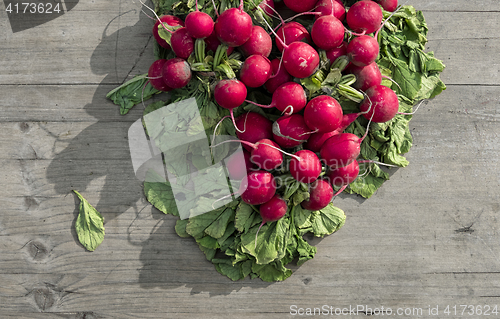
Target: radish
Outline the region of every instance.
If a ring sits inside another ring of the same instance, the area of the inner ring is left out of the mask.
[[[198,1],[196,0],[195,4],[196,6],[196,11],[191,12],[186,16],[185,21],[185,26],[189,35],[194,38],[198,39],[202,39],[207,37],[211,34],[214,29],[214,22],[211,16],[206,13],[198,11]]]
[[[360,67],[352,65],[348,70],[348,72],[356,76],[356,81],[353,85],[353,87],[359,90],[364,91],[371,87],[375,85],[380,85],[382,80],[382,75],[378,66],[374,61],[368,65]]]
[[[251,152],[250,159],[252,163],[256,164],[259,169],[268,170],[272,170],[278,168],[283,162],[283,157],[279,145],[272,141],[268,139],[262,139],[253,145],[254,148]],[[251,143],[246,142],[249,146]]]
[[[301,205],[304,209],[315,211],[319,210],[325,207],[329,204],[333,197],[333,189],[331,185],[326,181],[321,179],[317,179],[311,184],[310,189],[310,198],[307,200],[302,202]]]
[[[163,74],[162,78],[166,85],[174,89],[183,87],[187,85],[191,79],[191,69],[189,64],[186,60],[179,58],[174,58],[166,61],[163,66]]]
[[[376,39],[370,36],[362,35],[351,40],[347,47],[347,54],[349,58],[351,63],[357,66],[366,66],[370,64],[375,61],[379,53],[379,45]]]
[[[179,26],[184,26],[184,22],[178,17],[170,15],[162,15],[159,20],[157,20],[153,27],[153,35],[158,44],[163,47],[167,49],[171,49],[170,45],[162,38],[160,37],[158,33],[159,29],[159,25],[162,24],[166,26],[172,26],[170,27]]]
[[[204,41],[206,44],[206,51],[212,51],[214,54],[217,50],[218,46],[222,44],[217,37],[215,33],[215,30],[213,30],[210,36],[206,37],[204,40]],[[228,56],[234,51],[234,47],[228,47],[227,51],[226,52]]]
[[[164,80],[162,79],[163,73],[163,67],[165,63],[168,60],[164,59],[158,59],[152,63],[148,71],[148,77],[149,81],[154,88],[161,91],[165,91],[165,92],[173,90],[174,89],[165,84]]]
[[[234,125],[235,125],[236,131],[239,131],[238,127],[235,122],[234,117],[233,109],[241,105],[245,101],[247,94],[247,89],[245,85],[240,81],[236,79],[230,79],[226,80],[222,80],[218,82],[214,89],[214,98],[217,103],[222,107],[230,110],[230,114]]]
[[[284,49],[282,60],[285,68],[289,74],[297,78],[306,78],[314,74],[319,66],[319,56],[316,50],[308,44],[303,42],[293,42]]]
[[[322,169],[321,163],[317,155],[313,152],[309,150],[301,150],[293,154],[299,158],[293,157],[290,161],[289,166],[289,170],[293,178],[300,182],[307,183],[312,183],[318,178],[321,173]]]
[[[171,40],[171,45],[172,49],[178,58],[187,59],[191,54],[194,50],[194,38],[190,37],[185,27],[181,27],[172,33]]]
[[[311,30],[311,36],[314,43],[321,49],[326,50],[330,50],[335,48],[341,45],[343,41],[344,37],[344,27],[341,21],[332,15],[327,15],[318,18],[314,23]]]
[[[268,33],[261,27],[254,25],[252,28],[251,37],[241,46],[239,48],[243,55],[247,57],[253,55],[261,55],[267,58],[270,54],[272,49],[272,40]]]
[[[340,187],[345,186],[353,182],[357,177],[359,173],[359,163],[355,160],[348,165],[334,169],[329,171],[327,175],[332,185]]]
[[[263,139],[273,139],[272,127],[273,123],[263,115],[253,112],[249,112],[239,116],[235,122],[235,126],[244,130],[240,131],[238,129],[236,132],[238,139],[252,143],[255,143]],[[244,148],[250,151],[253,149],[245,144],[244,143]]]
[[[260,205],[265,203],[271,199],[275,195],[276,191],[276,184],[275,180],[273,176],[270,172],[260,170],[251,172],[243,179],[238,192],[245,203],[252,205]]]
[[[309,101],[304,110],[304,119],[308,127],[315,132],[324,133],[330,132],[336,130],[341,125],[343,113],[339,102],[331,96],[321,95]]]
[[[226,159],[224,160],[226,168],[227,168],[230,179],[235,180],[242,180],[253,167],[254,166],[250,159],[250,153],[243,149],[239,149],[239,150]]]
[[[265,57],[261,55],[252,55],[246,59],[241,68],[240,73],[240,79],[245,85],[249,87],[256,88],[264,85],[266,81],[270,78],[272,70],[271,64],[269,60]]]
[[[301,110],[306,106],[307,100],[307,96],[303,87],[299,84],[295,82],[287,82],[279,87],[275,90],[272,97],[272,101],[270,105],[265,105],[259,104],[249,100],[246,100],[246,102],[265,108],[269,108],[276,107],[280,111],[285,113],[288,115],[299,112]]]
[[[337,130],[325,133],[315,133],[311,134],[311,135],[307,141],[304,146],[304,148],[309,150],[313,152],[320,152],[321,147],[323,146],[324,142],[332,136],[338,134]]]
[[[298,146],[307,141],[311,133],[304,120],[303,116],[299,114],[294,114],[289,116],[283,116],[278,119],[274,122],[272,127],[273,131],[273,139],[283,148],[290,148]]]
[[[332,15],[334,16],[341,21],[345,20],[345,8],[343,2],[340,0],[319,0],[316,5],[316,9],[315,11],[320,13],[321,15],[319,16],[323,16]]]
[[[283,84],[292,80],[292,78],[288,72],[286,71],[284,67],[280,67],[281,60],[277,58],[272,60],[271,59],[272,72],[272,76],[268,79],[264,85],[267,90],[272,94],[277,88]]]
[[[343,41],[341,45],[335,48],[326,51],[326,55],[328,59],[329,59],[331,64],[335,62],[340,56],[344,56],[347,55],[347,42]]]
[[[346,166],[350,164],[359,156],[361,143],[368,133],[368,129],[367,129],[364,136],[360,138],[354,134],[348,133],[342,133],[334,135],[325,141],[320,151],[320,155],[330,169],[334,169]]]
[[[305,78],[311,76],[318,69],[320,60],[318,52],[313,47],[306,43],[298,41],[293,42],[288,45],[275,33],[276,39],[284,48],[282,58],[283,64],[287,72],[291,75],[297,78]],[[264,21],[272,31],[272,28],[265,19]]]
[[[226,10],[219,16],[215,25],[215,31],[218,38],[221,42],[231,47],[235,47],[243,45],[250,37],[252,32],[252,19],[247,13],[243,11],[243,2],[242,0],[239,8],[231,8]]]
[[[382,10],[378,4],[370,0],[363,0],[355,3],[350,7],[346,15],[346,19],[347,23],[351,29],[355,32],[366,34],[372,33],[378,30],[381,24],[383,17]]]
[[[373,122],[380,123],[386,122],[392,119],[397,114],[399,107],[399,103],[398,98],[395,92],[391,89],[385,86],[381,85],[376,85],[369,88],[366,92],[366,96],[367,96],[360,106],[360,110],[365,113],[362,115],[369,120],[371,117]]]
[[[287,45],[297,41],[303,41],[309,43],[311,42],[311,38],[308,31],[304,26],[297,22],[292,21],[284,24],[276,33],[276,45],[279,51],[282,52],[284,48],[283,43]]]
[[[398,5],[398,0],[376,0],[374,1],[381,5],[383,9],[387,11],[392,12],[396,10]]]
[[[283,0],[284,4],[290,9],[298,13],[304,12],[312,10],[315,6],[318,0]]]
[[[259,208],[259,212],[262,218],[262,222],[258,229],[256,233],[255,244],[256,248],[257,242],[258,234],[263,225],[268,222],[272,222],[277,221],[282,218],[287,213],[288,207],[286,201],[278,195],[274,195],[270,200],[262,204]]]

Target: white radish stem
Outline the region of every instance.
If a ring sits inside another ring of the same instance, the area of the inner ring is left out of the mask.
[[[398,112],[397,114],[404,115],[414,115],[417,111],[420,106],[421,106],[424,101],[423,99],[416,107],[413,112],[409,113]]]

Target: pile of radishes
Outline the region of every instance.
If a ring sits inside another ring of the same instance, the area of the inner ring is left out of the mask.
[[[397,0],[359,1],[346,9],[342,0],[283,0],[285,6],[294,12],[302,19],[315,19],[309,30],[296,20],[282,20],[272,0],[264,0],[253,10],[259,10],[274,19],[274,27],[267,22],[270,18],[262,19],[259,26],[245,10],[243,0],[238,7],[219,12],[215,18],[197,9],[183,18],[170,15],[161,16],[153,28],[154,36],[160,46],[173,51],[175,58],[156,60],[149,69],[148,78],[153,87],[164,92],[185,87],[194,76],[207,78],[210,83],[213,98],[220,107],[230,110],[237,137],[244,147],[243,153],[234,154],[227,162],[230,178],[242,180],[239,192],[243,201],[251,205],[259,205],[263,223],[278,220],[286,214],[289,204],[282,194],[287,191],[281,189],[283,175],[308,188],[309,198],[300,203],[303,208],[313,211],[320,210],[357,178],[360,170],[359,164],[369,161],[358,161],[361,143],[368,132],[362,137],[342,132],[361,115],[371,122],[382,123],[390,120],[398,113],[399,103],[396,93],[388,87],[381,85],[382,75],[375,61],[379,53],[378,32],[383,26],[383,10],[394,11],[397,7]],[[332,66],[338,58],[346,61],[340,71],[356,76],[353,86],[365,96],[357,113],[345,114],[339,101],[327,93],[310,98],[300,80],[313,76],[321,67],[321,55],[326,56]],[[271,102],[267,105],[257,103],[248,98],[251,89],[271,94]],[[242,112],[235,118],[232,112],[246,103],[254,104],[266,110],[262,112]],[[228,63],[232,52],[238,52],[233,59],[244,58],[240,63]],[[265,115],[267,111],[280,116],[273,121]]]

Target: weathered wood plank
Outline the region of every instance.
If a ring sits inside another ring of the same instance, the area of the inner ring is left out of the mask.
[[[496,12],[500,11],[500,3],[495,0],[482,0],[462,1],[464,0],[456,1],[441,1],[419,0],[413,0],[408,2],[408,4],[413,5],[417,10],[430,11],[438,11],[445,12],[449,11],[458,12]],[[404,1],[399,1],[400,5],[404,3]]]
[[[153,56],[151,30],[153,22],[143,14],[140,14],[140,4],[129,2],[109,2],[95,6],[90,2],[80,2],[76,7],[79,11],[71,11],[54,20],[34,28],[16,33],[10,31],[9,21],[4,10],[0,10],[0,28],[7,31],[0,35],[2,46],[2,58],[0,58],[0,67],[3,71],[0,84],[95,83],[122,83],[131,74],[136,74],[136,68],[146,70]]]

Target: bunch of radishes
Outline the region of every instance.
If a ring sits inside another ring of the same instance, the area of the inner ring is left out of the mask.
[[[343,131],[360,115],[371,121],[379,123],[389,121],[397,114],[399,106],[398,98],[393,90],[381,84],[382,76],[375,61],[379,53],[378,32],[383,26],[383,9],[394,12],[398,0],[357,1],[347,11],[342,0],[283,0],[285,6],[304,17],[311,16],[315,19],[310,30],[297,21],[284,21],[275,10],[273,0],[263,0],[256,9],[276,18],[276,31],[268,24],[256,25],[249,14],[243,10],[243,0],[238,7],[225,10],[214,20],[209,14],[196,10],[189,13],[183,20],[176,16],[164,15],[155,24],[153,33],[159,45],[174,51],[176,58],[156,60],[150,67],[148,77],[152,87],[162,91],[168,91],[186,86],[198,68],[188,61],[195,54],[194,62],[205,65],[203,70],[214,72],[200,74],[212,82],[213,98],[220,107],[230,110],[237,136],[246,150],[233,156],[226,162],[231,178],[242,180],[239,192],[243,201],[252,205],[259,205],[263,223],[278,220],[286,214],[288,207],[286,199],[279,195],[279,181],[285,174],[302,186],[308,185],[309,198],[301,202],[303,208],[314,211],[326,207],[336,195],[357,178],[360,170],[358,159],[363,138]],[[320,67],[320,54],[326,55],[332,65],[340,56],[350,62],[344,72],[355,75],[354,88],[362,91],[365,98],[360,104],[358,113],[344,115],[340,102],[330,95],[324,94],[310,99],[300,80],[314,75]],[[235,48],[245,58],[234,72],[216,72],[221,60],[218,54],[230,54]],[[245,103],[256,104],[271,113],[274,108],[282,114],[275,122],[256,112],[247,112],[234,119],[233,111]],[[248,91],[257,89],[273,94],[270,105],[258,104],[247,99]],[[208,52],[215,54],[207,59]],[[334,195],[334,187],[340,188]],[[275,59],[269,59],[273,52]]]

